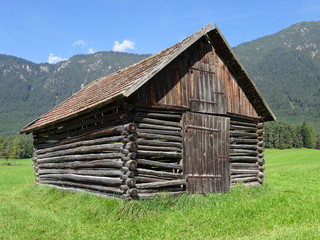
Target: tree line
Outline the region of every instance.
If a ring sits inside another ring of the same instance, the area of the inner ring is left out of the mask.
[[[0,158],[9,159],[15,159],[28,158],[32,157],[33,147],[33,142],[32,138],[26,137],[19,137],[10,136],[6,137],[0,137]]]
[[[320,145],[320,135],[317,130],[316,127],[306,122],[299,125],[292,125],[284,122],[278,121],[273,122],[267,122],[265,125],[265,134],[264,139],[266,148],[276,148],[280,149],[301,148],[303,147],[308,148],[314,148]]]

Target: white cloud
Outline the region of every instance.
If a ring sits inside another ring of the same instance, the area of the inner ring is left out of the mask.
[[[88,51],[89,54],[94,54],[96,52],[93,48],[89,48]]]
[[[54,53],[50,53],[48,59],[48,61],[46,61],[50,64],[52,64],[62,61],[67,60],[67,59],[56,56],[54,56]]]
[[[86,42],[85,41],[80,39],[80,40],[75,41],[72,45],[72,47],[79,46],[85,46],[86,44]]]
[[[124,40],[123,42],[119,43],[118,41],[114,41],[113,51],[123,52],[129,49],[135,49],[135,42],[134,42],[130,40]]]

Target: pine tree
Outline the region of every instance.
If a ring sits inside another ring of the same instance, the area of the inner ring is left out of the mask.
[[[292,127],[292,134],[293,140],[292,144],[294,148],[299,148],[303,147],[303,144],[300,133],[300,126],[295,126],[297,127]]]
[[[22,151],[21,144],[21,139],[19,138],[14,138],[11,144],[11,151],[9,155],[10,158],[13,159],[14,159],[14,165],[16,165],[15,159],[20,158],[21,156]]]
[[[315,127],[305,122],[300,125],[296,126],[291,125],[287,123],[279,121],[274,122],[270,122],[266,123],[265,127],[265,132],[266,132],[264,140],[265,140],[265,148],[273,148],[286,149],[294,147],[295,148],[299,148],[303,147],[310,148],[315,148],[319,144],[320,146],[320,136]]]
[[[4,139],[2,138],[0,138],[0,158],[3,158],[4,156],[3,152],[4,148]]]
[[[315,148],[317,143],[317,132],[315,128],[311,125],[308,124],[304,121],[301,126],[300,132],[303,144],[303,147],[310,148]]]

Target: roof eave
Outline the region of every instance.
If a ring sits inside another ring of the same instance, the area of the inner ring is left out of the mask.
[[[82,110],[76,113],[71,115],[64,118],[59,119],[55,121],[49,122],[43,125],[36,127],[32,128],[28,128],[43,116],[43,115],[37,119],[28,124],[19,131],[18,133],[22,134],[24,133],[28,134],[32,132],[38,131],[42,129],[64,121],[69,120],[78,116],[86,113],[93,110],[101,107],[105,105],[121,99],[125,97],[124,95],[120,93],[121,94],[116,95],[113,97],[105,101],[101,101],[101,102],[95,105]]]

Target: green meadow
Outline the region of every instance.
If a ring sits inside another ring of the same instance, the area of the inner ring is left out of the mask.
[[[281,150],[268,149],[265,154],[266,164],[266,173],[265,184],[261,187],[248,188],[241,186],[234,187],[229,194],[185,195],[177,197],[164,196],[140,201],[127,201],[116,199],[107,199],[91,196],[87,194],[78,194],[63,192],[43,186],[33,186],[34,177],[30,159],[16,160],[16,166],[3,165],[6,161],[0,159],[0,239],[10,240],[43,239],[82,239],[86,240],[105,239],[264,239],[313,239],[319,239],[320,233],[320,150],[301,149]]]

